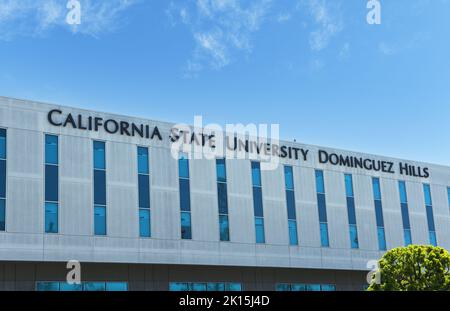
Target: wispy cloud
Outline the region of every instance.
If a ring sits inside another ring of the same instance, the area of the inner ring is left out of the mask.
[[[313,0],[300,0],[298,4],[298,9],[306,9],[312,19],[315,28],[310,33],[309,43],[312,51],[320,51],[326,48],[333,37],[342,31],[343,27],[343,20],[340,11],[340,1]]]
[[[199,71],[204,68],[203,62],[207,62],[209,66],[215,69],[220,69],[232,62],[234,53],[250,53],[252,49],[252,34],[259,30],[261,26],[266,20],[272,4],[272,0],[256,0],[248,2],[236,0],[197,0],[183,1],[179,0],[170,2],[167,12],[172,25],[182,24],[188,27],[196,44],[195,50],[185,69]],[[191,77],[191,72],[186,74]]]
[[[54,28],[63,28],[74,33],[84,34],[96,37],[103,33],[114,31],[118,26],[121,17],[121,13],[140,0],[80,0],[81,8],[81,24],[71,26],[66,23],[66,16],[68,12],[66,0],[0,0],[0,40],[11,40],[19,36],[43,36],[49,31]]]

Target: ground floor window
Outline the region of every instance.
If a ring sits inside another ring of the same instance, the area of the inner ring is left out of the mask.
[[[298,284],[294,283],[290,284],[288,283],[284,283],[282,284],[277,284],[276,287],[276,291],[336,291],[336,286],[331,284]]]
[[[213,282],[201,282],[197,283],[189,282],[171,282],[169,285],[169,290],[172,291],[242,291],[242,283],[235,283]]]
[[[36,282],[36,290],[39,291],[128,291],[128,283],[124,282],[84,282],[80,284],[70,284],[66,282]]]

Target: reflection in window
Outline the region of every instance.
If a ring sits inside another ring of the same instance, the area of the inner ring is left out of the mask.
[[[210,291],[214,292],[227,291],[242,291],[242,283],[213,282],[206,282],[202,283],[188,282],[170,282],[169,285],[169,291]]]

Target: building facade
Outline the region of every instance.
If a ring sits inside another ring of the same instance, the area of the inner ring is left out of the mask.
[[[257,160],[228,158],[194,159],[184,154],[174,157],[171,149],[174,139],[182,137],[173,124],[67,107],[0,97],[0,290],[302,290],[364,290],[370,261],[379,259],[386,250],[410,244],[435,244],[450,250],[450,167],[286,142],[275,145],[264,145],[264,151],[276,155],[281,163],[274,169],[268,170]],[[80,262],[82,284],[69,285],[66,281],[67,263],[72,260]],[[201,136],[200,143],[212,140],[212,136]]]

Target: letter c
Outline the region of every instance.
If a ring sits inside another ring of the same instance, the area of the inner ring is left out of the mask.
[[[52,117],[54,113],[58,113],[59,115],[62,114],[62,111],[57,109],[53,109],[55,110],[51,110],[48,114],[48,122],[55,126],[61,126],[62,124],[63,123],[58,123],[54,121],[53,121]]]

